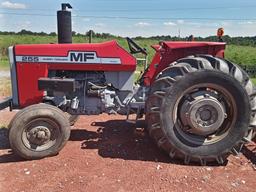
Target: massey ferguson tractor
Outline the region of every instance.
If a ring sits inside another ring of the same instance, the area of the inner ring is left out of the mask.
[[[137,61],[133,55],[139,53],[147,56],[147,51],[131,39],[127,37],[130,53],[113,41],[103,43],[81,44],[72,44],[71,13],[67,8],[71,8],[69,4],[62,4],[62,10],[57,12],[58,20],[58,44],[15,45],[9,48],[9,57],[11,69],[12,96],[1,102],[0,108],[20,109],[9,124],[9,139],[11,147],[15,153],[26,159],[38,159],[55,155],[61,150],[69,139],[71,126],[79,115],[98,115],[104,113],[125,115],[128,119],[131,114],[136,114],[136,120],[145,117],[146,129],[156,144],[172,158],[182,159],[186,165],[192,162],[201,164],[216,163],[223,164],[230,154],[238,154],[244,144],[250,141],[255,136],[256,118],[256,96],[253,85],[248,76],[240,67],[224,58],[225,43],[215,42],[162,42],[158,45],[151,46],[156,52],[150,65],[146,67],[138,80],[134,82],[134,77]]]

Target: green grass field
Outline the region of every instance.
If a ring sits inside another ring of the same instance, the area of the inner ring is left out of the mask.
[[[227,59],[235,63],[241,65],[239,64],[248,65],[256,65],[256,47],[243,46],[229,45],[228,45],[226,49],[225,54],[226,59]]]
[[[255,86],[256,84],[256,78],[251,78],[252,81]]]

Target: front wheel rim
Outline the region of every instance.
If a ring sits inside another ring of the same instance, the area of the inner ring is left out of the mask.
[[[23,128],[22,137],[22,141],[26,148],[33,151],[39,152],[47,150],[55,145],[57,141],[57,139],[60,133],[58,124],[54,121],[50,119],[46,118],[38,118],[33,120],[26,124],[24,130]]]

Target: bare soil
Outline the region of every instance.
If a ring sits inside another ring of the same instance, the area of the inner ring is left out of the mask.
[[[185,166],[182,161],[172,160],[156,147],[144,130],[144,125],[143,120],[136,125],[126,122],[125,117],[117,116],[100,115],[100,116],[82,116],[72,129],[71,137],[69,141],[62,151],[57,156],[33,161],[25,161],[13,154],[9,147],[7,136],[7,129],[4,128],[0,129],[0,192],[13,192],[17,191],[32,192],[36,191],[40,192],[51,191],[55,192],[62,191],[98,191],[110,192],[115,191],[123,192],[128,191],[205,191],[209,192],[246,191],[251,192],[256,190],[256,144],[252,143],[244,148],[241,155],[236,157],[231,156],[225,166],[201,166],[195,165]],[[7,125],[14,114],[6,110],[0,112],[0,126]]]

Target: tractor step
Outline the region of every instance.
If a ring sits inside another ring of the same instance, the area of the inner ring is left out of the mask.
[[[12,97],[8,97],[4,99],[5,100],[0,101],[0,110],[2,110],[8,107],[10,107],[10,111],[12,107],[11,108],[12,104]]]
[[[130,103],[128,107],[127,114],[126,122],[132,123],[136,123],[138,119],[143,117],[144,116],[140,114],[142,114],[141,112],[142,108],[143,110],[145,106],[145,102],[133,102],[135,103]],[[131,109],[136,110],[136,118],[133,120],[129,118],[130,116]]]

